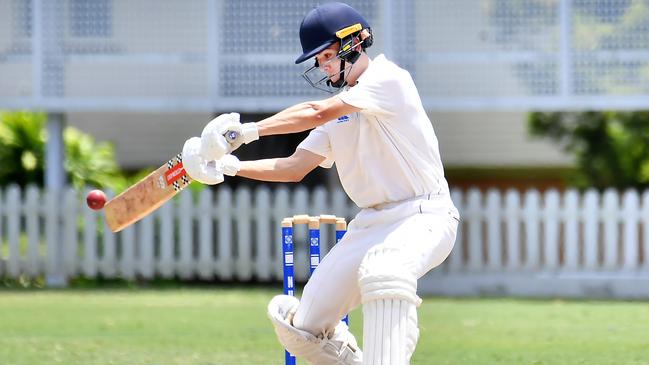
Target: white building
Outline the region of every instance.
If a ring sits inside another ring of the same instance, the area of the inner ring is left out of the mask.
[[[116,144],[120,165],[130,169],[156,165],[177,152],[186,138],[198,134],[203,126],[216,112],[272,113],[299,101],[322,97],[300,78],[303,67],[292,62],[299,52],[298,27],[302,16],[319,1],[231,0],[162,1],[146,0],[0,0],[0,108],[45,110],[62,116],[71,125]],[[648,49],[646,22],[632,20],[629,14],[647,11],[648,4],[637,1],[567,1],[527,0],[514,2],[486,0],[381,0],[369,1],[347,1],[368,17],[377,41],[370,54],[384,53],[412,72],[438,134],[447,168],[569,167],[572,160],[547,141],[531,141],[526,130],[526,117],[529,110],[566,110],[646,107],[649,102]]]

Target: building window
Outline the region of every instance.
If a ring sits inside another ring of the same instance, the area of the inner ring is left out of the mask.
[[[69,4],[70,8],[70,27],[71,35],[77,37],[108,37],[112,35],[112,0],[70,0]]]
[[[12,1],[12,7],[11,12],[13,15],[12,19],[14,32],[17,38],[28,38],[32,36],[32,15],[32,5],[31,1],[17,0]]]

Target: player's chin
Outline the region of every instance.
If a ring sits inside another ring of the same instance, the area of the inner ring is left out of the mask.
[[[329,80],[331,83],[335,83],[340,79],[340,75],[338,74],[336,74],[332,76],[329,76]]]

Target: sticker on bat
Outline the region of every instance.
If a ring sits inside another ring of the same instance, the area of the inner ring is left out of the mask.
[[[166,184],[171,185],[185,175],[185,170],[184,170],[182,162],[180,162],[167,171],[166,171],[164,175],[165,175]]]

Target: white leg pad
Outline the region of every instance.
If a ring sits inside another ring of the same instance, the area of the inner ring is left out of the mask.
[[[421,299],[416,295],[417,283],[415,264],[411,260],[410,256],[399,247],[379,245],[369,250],[365,256],[359,268],[359,278],[363,307],[364,329],[364,360],[363,365],[401,365],[408,364],[414,352],[419,335],[416,308],[421,304]]]
[[[416,306],[410,302],[398,299],[379,299],[368,302],[363,305],[364,333],[364,365],[383,365],[408,364],[414,352],[419,335],[417,324]]]
[[[299,302],[297,298],[285,295],[281,295],[273,298],[268,306],[268,314],[280,342],[290,353],[297,357],[304,359],[311,364],[322,365],[362,365],[362,353],[357,344],[354,337],[349,331],[346,325],[342,322],[335,327],[333,333],[316,336],[306,331],[295,328],[291,323]]]

